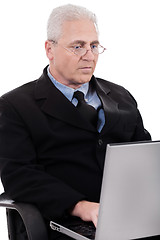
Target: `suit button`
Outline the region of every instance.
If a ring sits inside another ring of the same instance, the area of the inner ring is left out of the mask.
[[[101,146],[102,146],[103,142],[103,140],[102,139],[98,139],[98,145]]]

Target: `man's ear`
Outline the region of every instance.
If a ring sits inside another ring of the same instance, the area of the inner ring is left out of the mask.
[[[45,47],[46,53],[47,56],[50,61],[54,59],[54,53],[53,55],[54,50],[53,52],[53,46],[52,42],[47,40],[45,43]]]

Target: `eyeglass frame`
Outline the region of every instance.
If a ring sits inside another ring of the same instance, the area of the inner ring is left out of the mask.
[[[103,45],[98,44],[98,47],[100,47],[104,50],[100,53],[96,53],[92,51],[94,50],[92,48],[89,50],[88,51],[85,47],[81,47],[86,50],[85,51],[83,54],[79,54],[75,52],[76,51],[69,49],[71,48],[67,48],[59,44],[58,44],[59,43],[53,40],[48,40],[50,41],[54,44],[57,44],[65,49],[66,50],[70,52],[75,54],[76,56],[80,56],[81,57],[85,55],[86,55],[87,52],[91,50],[93,54],[97,55],[101,54],[106,50],[108,50],[102,46]]]

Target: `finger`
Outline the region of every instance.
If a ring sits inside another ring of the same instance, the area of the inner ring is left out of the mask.
[[[97,227],[98,218],[99,217],[95,216],[92,221],[95,227]]]

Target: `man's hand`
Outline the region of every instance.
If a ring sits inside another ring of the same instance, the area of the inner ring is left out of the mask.
[[[77,203],[71,211],[70,214],[73,216],[75,216],[79,217],[84,221],[92,221],[94,223],[95,227],[97,226],[98,216],[99,207],[99,203],[91,202],[87,201],[83,200],[85,201],[81,201]]]

